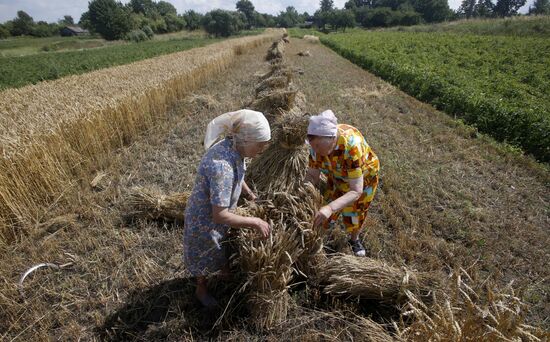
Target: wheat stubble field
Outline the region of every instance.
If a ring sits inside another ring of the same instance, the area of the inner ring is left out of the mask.
[[[24,218],[10,225],[15,232],[8,229],[1,247],[0,337],[4,340],[218,340],[377,340],[365,330],[375,331],[363,317],[369,317],[392,338],[414,340],[415,335],[403,330],[407,328],[423,337],[433,321],[442,328],[435,340],[459,336],[482,317],[473,315],[477,308],[486,313],[487,340],[521,339],[534,341],[548,339],[550,275],[548,269],[550,178],[547,170],[526,157],[518,156],[445,115],[399,91],[323,46],[292,38],[285,50],[286,63],[296,70],[293,82],[307,97],[307,111],[315,113],[331,107],[341,122],[359,127],[382,161],[382,186],[371,209],[364,241],[370,257],[397,266],[435,274],[448,279],[448,290],[457,301],[448,304],[457,325],[445,325],[446,302],[436,302],[432,309],[413,304],[406,316],[375,302],[331,296],[298,283],[291,290],[293,304],[286,320],[263,333],[250,329],[246,310],[234,305],[214,327],[193,298],[193,287],[181,262],[182,223],[128,219],[125,197],[134,186],[143,186],[167,193],[188,191],[192,187],[196,168],[204,150],[201,145],[205,126],[217,114],[245,107],[253,98],[259,75],[270,69],[263,59],[269,43],[248,46],[193,90],[174,94],[174,100],[157,119],[150,119],[144,130],[127,131],[133,136],[115,149],[78,171],[74,181],[64,187],[56,183],[56,196],[27,209],[41,211],[23,215],[26,208],[16,207]],[[39,269],[24,281],[24,298],[16,285],[21,274],[30,266],[45,262],[69,265],[60,270]],[[225,302],[240,300],[231,281],[214,284],[214,292]],[[472,292],[455,285],[459,274]],[[296,53],[309,49],[311,56],[301,57]],[[464,290],[472,305],[461,296]]]

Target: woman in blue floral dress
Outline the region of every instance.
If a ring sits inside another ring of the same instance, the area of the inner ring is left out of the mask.
[[[245,167],[243,157],[254,157],[263,151],[271,137],[269,125],[262,113],[249,110],[242,110],[234,112],[226,113],[213,120],[208,126],[204,143],[207,150],[199,165],[193,191],[188,201],[185,213],[184,234],[184,261],[188,270],[192,276],[197,278],[196,296],[204,306],[215,306],[217,301],[209,295],[207,288],[207,275],[225,270],[227,262],[223,244],[219,244],[226,235],[229,227],[248,227],[256,230],[262,238],[267,237],[270,229],[268,223],[256,217],[245,217],[233,213],[242,191],[253,200],[255,196],[244,181]],[[223,134],[227,137],[219,141]]]

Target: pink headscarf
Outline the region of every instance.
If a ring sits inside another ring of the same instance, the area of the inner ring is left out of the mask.
[[[337,119],[331,109],[324,111],[318,115],[311,116],[309,120],[308,130],[307,134],[309,135],[322,136],[333,137],[337,135]]]

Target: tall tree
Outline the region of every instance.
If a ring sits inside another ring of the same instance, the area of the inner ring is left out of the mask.
[[[69,15],[64,15],[63,20],[62,18],[59,22],[60,25],[75,25],[73,17]]]
[[[446,19],[451,15],[451,11],[448,4],[447,0],[412,0],[412,4],[414,8],[417,12],[421,14],[424,20],[429,23],[436,22],[440,22]]]
[[[254,6],[251,1],[247,0],[239,0],[236,4],[236,9],[244,14],[246,18],[247,24],[247,28],[248,28],[252,27],[255,23],[254,24],[255,14],[255,10]]]
[[[334,5],[333,0],[321,0],[320,3],[320,11],[322,12],[326,12],[331,11],[334,7]]]
[[[222,36],[226,37],[234,34],[239,32],[242,28],[243,23],[240,21],[240,17],[238,13],[218,9],[209,12],[204,15],[203,20],[203,26],[207,32],[216,36]]]
[[[35,24],[33,18],[28,14],[21,10],[17,12],[17,16],[12,22],[11,35],[15,36],[26,35],[30,35]]]
[[[189,11],[185,12],[183,16],[185,20],[187,29],[190,30],[195,30],[200,28],[201,26],[201,21],[203,16],[199,13],[194,11],[195,10],[187,10]]]
[[[280,26],[288,28],[289,27],[293,27],[302,22],[302,18],[296,9],[292,6],[288,6],[285,10],[286,11],[281,12],[277,18],[277,21],[279,25]]]
[[[517,14],[518,9],[525,5],[526,1],[527,0],[498,0],[494,8],[494,14],[501,17],[511,16]]]
[[[535,0],[532,6],[530,6],[529,10],[529,14],[532,15],[546,15],[550,14],[550,4],[549,0]]]
[[[156,10],[156,7],[152,0],[131,0],[129,4],[130,7],[134,13],[140,13],[145,15],[149,15],[152,11]]]
[[[122,39],[132,28],[132,24],[129,13],[124,9],[123,5],[112,0],[92,0],[89,4],[88,10],[90,18],[90,22],[96,32],[98,32],[104,38],[108,40],[113,40]]]
[[[156,8],[160,15],[164,17],[168,15],[169,14],[177,15],[177,11],[175,7],[170,3],[165,1],[158,1],[160,2],[156,3]]]
[[[458,10],[459,14],[464,17],[469,18],[473,17],[475,14],[476,0],[463,0]]]
[[[493,4],[491,0],[478,0],[478,1],[475,7],[475,13],[474,15],[478,17],[492,17],[495,5]]]

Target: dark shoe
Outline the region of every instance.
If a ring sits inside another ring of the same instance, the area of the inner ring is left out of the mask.
[[[365,248],[359,239],[355,240],[350,240],[349,242],[352,248],[352,250],[355,255],[356,256],[360,257],[364,257],[366,255],[366,251]]]

